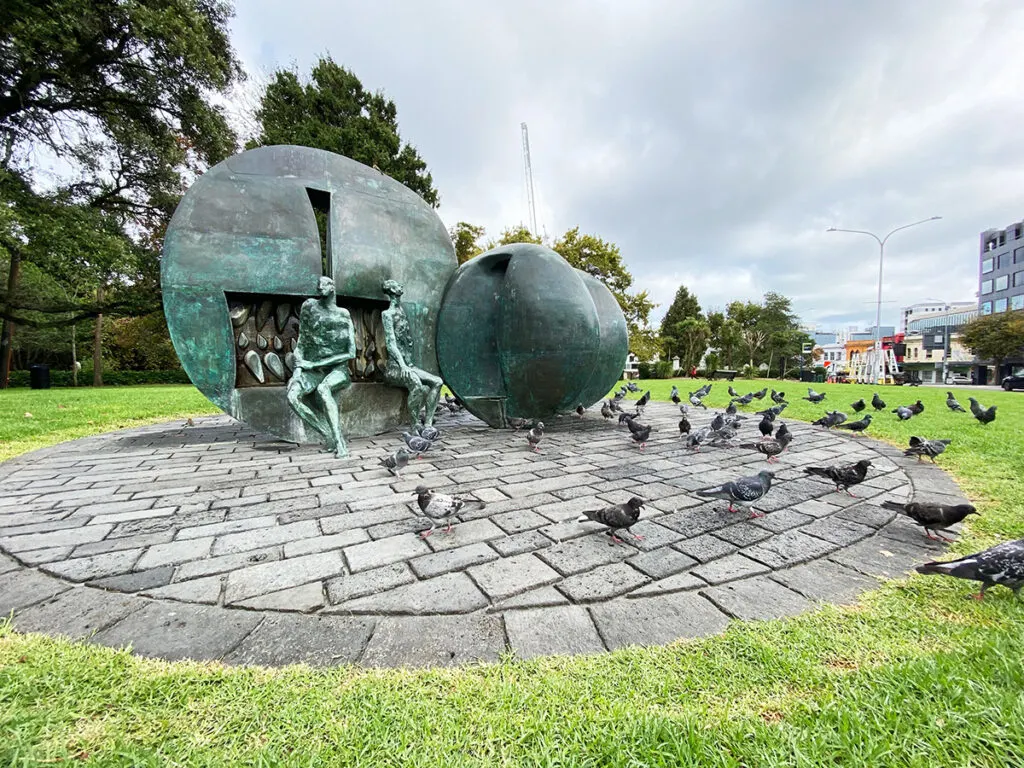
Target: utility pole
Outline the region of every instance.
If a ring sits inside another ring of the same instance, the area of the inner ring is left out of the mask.
[[[528,130],[526,122],[521,122],[521,128],[525,178],[530,228],[533,235],[539,235],[537,224],[531,160],[530,154]]]

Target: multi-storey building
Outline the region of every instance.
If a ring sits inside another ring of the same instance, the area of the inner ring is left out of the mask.
[[[981,232],[980,239],[978,312],[983,315],[1024,309],[1024,222],[1018,222],[1000,230],[992,229]]]
[[[976,307],[978,303],[974,301],[958,302],[948,302],[929,299],[901,308],[901,316],[899,333],[908,333],[908,324],[912,321],[929,318],[929,316]]]
[[[960,331],[965,324],[977,316],[977,310],[973,305],[966,308],[962,307],[963,302],[955,302],[959,309],[933,314],[929,313],[909,321],[904,341],[905,349],[903,368],[909,373],[913,373],[925,383],[942,383],[944,372],[947,379],[954,374],[969,375],[975,356],[960,343]]]

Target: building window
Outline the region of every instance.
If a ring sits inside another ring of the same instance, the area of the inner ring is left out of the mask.
[[[1014,263],[1019,263],[1024,262],[1024,246],[1014,249]]]
[[[999,255],[998,258],[998,268],[1002,269],[1010,266],[1012,262],[1012,255],[1009,251]]]
[[[934,343],[937,344],[943,344],[944,342],[944,335],[942,334],[936,334],[934,337]]]
[[[931,359],[932,357],[932,350],[928,348],[925,352],[925,358],[927,359]]]
[[[1008,288],[1009,275],[1003,275],[996,278],[995,283],[995,290],[997,291],[1004,290]]]
[[[982,260],[982,266],[981,270],[983,274],[986,274],[992,272],[994,268],[994,259],[989,258]]]
[[[1016,226],[1014,231],[1015,235],[1015,239],[1020,239],[1022,236],[1022,226],[1018,225],[1019,226]]]
[[[1011,297],[1010,306],[1011,310],[1015,311],[1024,309],[1024,294],[1014,295],[1016,296]]]
[[[1019,287],[1024,286],[1024,271],[1020,271],[1013,274],[1013,287]]]
[[[997,313],[1007,312],[1007,298],[1002,298],[995,301],[994,310]]]
[[[988,294],[992,292],[993,288],[993,282],[990,278],[989,280],[982,281],[981,286],[981,294]]]
[[[985,302],[981,305],[981,315],[988,315],[992,313],[992,302],[991,301]]]

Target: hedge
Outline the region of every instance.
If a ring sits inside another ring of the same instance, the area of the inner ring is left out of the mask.
[[[166,384],[190,384],[190,380],[183,369],[163,371],[104,371],[103,382],[105,386],[124,386]],[[49,371],[51,387],[73,387],[71,371],[51,370]],[[9,387],[30,387],[30,370],[19,370],[10,372]],[[92,382],[91,372],[87,374],[79,372],[79,386],[91,386]]]

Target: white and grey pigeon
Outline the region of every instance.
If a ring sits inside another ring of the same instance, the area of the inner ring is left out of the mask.
[[[623,504],[607,506],[599,509],[586,511],[578,518],[577,522],[593,521],[601,524],[609,528],[606,532],[614,542],[625,543],[616,535],[619,530],[625,530],[637,540],[642,540],[643,536],[632,533],[631,528],[638,520],[645,500],[634,496]]]
[[[904,450],[904,456],[917,456],[919,462],[922,461],[924,456],[928,456],[934,464],[935,462],[935,457],[942,454],[946,448],[952,441],[951,439],[929,439],[917,436],[911,436],[909,439],[909,447]]]
[[[441,431],[432,425],[421,424],[417,426],[417,432],[419,436],[433,443],[441,439],[442,435]]]
[[[690,432],[686,438],[686,447],[691,450],[700,451],[700,444],[704,442],[711,433],[710,427],[706,426]]]
[[[405,449],[399,449],[392,454],[379,460],[380,465],[386,468],[394,476],[398,476],[400,470],[406,467],[409,463],[410,455]]]
[[[435,493],[425,486],[420,484],[412,494],[417,497],[417,503],[421,512],[431,520],[430,528],[420,533],[421,538],[425,538],[432,534],[439,522],[447,522],[446,532],[450,532],[453,524],[452,519],[466,504],[473,503],[484,506],[484,502],[477,499],[464,499],[458,496]]]
[[[1001,543],[989,549],[951,561],[943,562],[933,561],[916,567],[917,572],[924,574],[940,574],[968,580],[978,581],[982,584],[980,592],[972,597],[979,600],[983,599],[986,591],[990,586],[1001,585],[1008,587],[1018,598],[1024,583],[1024,539]]]
[[[767,470],[762,470],[755,475],[743,477],[712,488],[697,490],[696,495],[706,498],[715,498],[729,501],[728,511],[733,512],[740,511],[735,508],[736,504],[745,505],[750,509],[751,517],[763,517],[765,513],[753,511],[753,503],[760,499],[769,491],[775,474]]]
[[[695,393],[690,393],[689,398],[689,402],[692,406],[697,407],[704,409],[707,409],[707,406],[702,403],[702,398]]]
[[[403,438],[411,452],[416,454],[418,459],[424,453],[430,450],[433,444],[432,441],[420,436],[407,432],[403,432]]]
[[[897,414],[899,419],[902,421],[911,419],[915,413],[911,409],[905,406],[900,405],[892,411]]]
[[[951,411],[965,413],[965,410],[953,395],[952,391],[947,391],[946,405]]]
[[[716,414],[710,423],[710,428],[714,431],[720,430],[725,424],[725,419],[722,413],[716,413]]]
[[[543,438],[545,426],[543,422],[538,421],[527,435],[527,440],[533,451],[539,453],[539,444]]]

